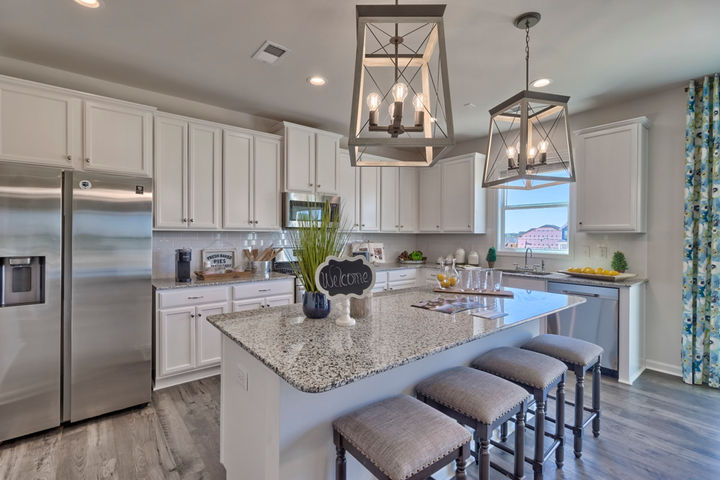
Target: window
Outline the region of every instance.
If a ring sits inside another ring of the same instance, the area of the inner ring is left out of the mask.
[[[538,252],[567,254],[569,250],[568,228],[569,208],[569,184],[561,184],[553,186],[532,190],[503,189],[498,192],[499,202],[499,235],[498,242],[500,249],[506,251],[524,251],[529,247]]]

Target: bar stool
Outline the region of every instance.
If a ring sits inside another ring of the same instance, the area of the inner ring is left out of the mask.
[[[422,381],[416,387],[416,394],[419,400],[437,409],[462,424],[474,429],[476,446],[474,455],[480,466],[479,480],[489,479],[489,466],[516,480],[524,479],[524,427],[526,403],[530,398],[524,389],[508,381],[485,372],[462,366],[441,372]],[[515,438],[515,454],[514,473],[510,472],[500,465],[490,461],[489,452],[489,441],[494,429],[507,422],[510,418],[514,418],[518,426]]]
[[[471,436],[467,430],[449,417],[408,395],[401,395],[383,400],[349,413],[333,422],[334,442],[336,449],[336,480],[346,480],[346,451],[351,454],[377,478],[383,480],[418,480],[428,478],[431,474],[454,461],[456,465],[456,479],[465,480],[465,462],[469,456]]]
[[[574,371],[576,379],[575,402],[564,402],[575,407],[574,425],[564,424],[564,417],[558,416],[558,421],[574,433],[574,453],[577,459],[582,456],[582,449],[583,433],[586,426],[592,421],[593,437],[598,438],[600,431],[600,388],[601,373],[600,364],[603,348],[595,344],[575,338],[552,334],[543,334],[532,339],[521,348],[556,358],[566,364],[568,368]],[[585,373],[591,368],[593,372],[592,397],[592,408],[584,407],[584,381]],[[590,412],[588,418],[584,420],[584,411]]]
[[[533,466],[534,479],[539,480],[543,478],[543,466],[545,461],[554,451],[557,467],[562,468],[564,460],[564,429],[556,427],[554,434],[545,432],[545,414],[547,398],[550,391],[557,387],[556,418],[564,418],[564,391],[567,368],[562,362],[551,357],[527,350],[511,347],[501,347],[489,351],[471,362],[472,367],[506,379],[522,387],[532,395],[536,404],[534,428],[527,426],[535,432],[535,449],[533,458],[526,457],[525,460]],[[544,436],[554,439],[552,443],[546,451]],[[501,443],[490,442],[495,446],[506,451],[510,449]],[[506,431],[503,427],[503,437]],[[516,426],[516,431],[520,428]]]

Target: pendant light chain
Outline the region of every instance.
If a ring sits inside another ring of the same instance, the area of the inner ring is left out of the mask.
[[[395,69],[394,76],[395,84],[399,83],[398,82],[399,76],[399,45],[396,41],[395,46]],[[395,23],[395,37],[397,40],[399,33],[399,27],[398,23]],[[398,6],[399,4],[399,0],[395,0],[395,5]]]
[[[525,24],[526,36],[526,46],[525,51],[526,55],[525,59],[526,67],[526,83],[525,90],[529,90],[529,59],[530,55],[529,40],[530,23],[527,19]]]

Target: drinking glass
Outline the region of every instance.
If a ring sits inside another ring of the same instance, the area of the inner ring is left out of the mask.
[[[489,282],[488,288],[492,290],[497,291],[502,289],[502,276],[503,272],[501,270],[491,269],[489,271],[489,278],[492,278]]]
[[[476,269],[473,274],[473,289],[478,291],[482,291],[488,289],[488,271],[490,270],[484,269]]]

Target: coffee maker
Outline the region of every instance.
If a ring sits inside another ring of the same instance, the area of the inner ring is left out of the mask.
[[[181,248],[176,250],[176,282],[185,283],[191,282],[191,249],[187,248]]]

